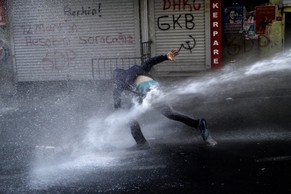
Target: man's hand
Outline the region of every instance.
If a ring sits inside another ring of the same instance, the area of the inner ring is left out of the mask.
[[[177,55],[178,55],[178,51],[174,50],[171,50],[171,51],[167,53],[167,57],[169,61],[170,59],[172,62]]]

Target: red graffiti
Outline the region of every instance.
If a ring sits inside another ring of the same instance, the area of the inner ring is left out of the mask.
[[[172,9],[174,11],[182,11],[180,10],[189,11],[196,11],[201,9],[201,3],[196,3],[196,0],[192,0],[192,2],[189,0],[164,0],[163,3],[163,10],[167,10]]]
[[[32,24],[22,25],[22,34],[24,35],[41,34],[45,34],[59,32],[59,33],[63,32],[67,32],[72,33],[78,32],[78,28],[76,24],[70,24],[65,22],[61,22],[59,23],[55,23],[45,24],[41,23],[37,24]]]
[[[130,44],[134,44],[134,40],[133,36],[132,36],[128,34],[118,33],[117,35],[99,36],[100,35],[94,36],[80,36],[79,39],[79,44],[85,45],[100,44],[114,44],[123,45]]]
[[[42,58],[43,69],[46,70],[52,70],[57,71],[65,69],[65,68],[70,66],[72,62],[76,57],[76,53],[72,50],[71,49],[67,49],[65,50],[60,52],[58,51],[47,52],[43,59]]]
[[[65,45],[66,46],[70,45],[70,40],[69,38],[55,37],[54,36],[46,38],[42,37],[36,37],[28,36],[24,38],[26,39],[25,40],[26,46],[33,47],[33,46],[44,47],[54,47],[61,46]]]

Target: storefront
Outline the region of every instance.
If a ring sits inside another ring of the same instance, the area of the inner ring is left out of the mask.
[[[9,2],[9,14],[11,31],[13,35],[12,44],[15,59],[14,63],[16,76],[16,81],[20,82],[27,81],[73,80],[87,80],[92,79],[92,58],[116,57],[123,56],[131,57],[140,56],[140,39],[138,5],[136,0],[108,0],[104,1],[86,0],[82,1],[76,0],[13,0]],[[104,65],[99,71],[102,71],[102,76],[95,79],[106,79],[111,78],[112,67]]]
[[[284,34],[289,33],[288,20],[290,16],[288,9],[282,9],[291,2],[275,0],[245,1],[207,0],[178,1],[174,0],[110,0],[104,1],[86,0],[82,1],[74,0],[14,0],[7,1],[9,22],[3,19],[4,24],[9,25],[12,36],[11,47],[13,58],[16,82],[35,81],[41,81],[111,79],[112,69],[121,65],[126,68],[136,63],[141,63],[144,55],[142,42],[146,42],[149,50],[146,57],[164,54],[171,49],[179,49],[179,55],[174,63],[169,61],[155,67],[154,73],[161,76],[190,75],[197,72],[220,68],[231,61],[235,61],[241,64],[278,52],[282,49],[282,37],[284,33],[282,22],[286,22],[286,30]],[[290,40],[285,36],[285,45],[288,46]],[[108,59],[112,60],[100,63],[100,59]]]
[[[272,1],[267,0],[251,1],[229,1],[223,0],[223,8],[222,12],[223,16],[223,64],[234,63],[238,66],[248,65],[248,64],[275,54],[282,50],[283,28],[282,29],[283,17],[281,8],[282,6],[281,2],[276,0]]]
[[[149,47],[151,56],[163,54],[171,49],[179,49],[178,62],[168,62],[155,67],[155,72],[159,75],[164,75],[168,76],[194,73],[198,71],[204,71],[221,65],[221,29],[220,22],[211,20],[219,20],[220,0],[194,0],[190,1],[156,0],[151,1],[145,0],[111,0],[103,1],[87,0],[83,1],[73,0],[13,0],[7,2],[9,9],[9,24],[13,39],[11,40],[12,52],[15,57],[14,64],[16,82],[35,81],[80,80],[101,79],[111,79],[112,69],[120,65],[117,59],[122,58],[122,68],[126,68],[134,63],[141,63],[143,55],[143,42],[151,43]],[[104,61],[100,66],[99,61],[101,59],[112,58],[110,62]],[[210,17],[215,10],[215,19]],[[215,27],[211,28],[211,22],[215,22]],[[139,61],[131,60],[139,57]],[[209,6],[214,2],[216,6]],[[130,60],[124,62],[125,58]],[[116,63],[112,64],[112,60]]]
[[[193,1],[155,0],[150,2],[150,37],[153,42],[153,51],[155,55],[163,54],[170,49],[175,49],[179,50],[179,55],[176,60],[180,62],[167,62],[156,67],[157,73],[168,75],[175,74],[185,74],[197,71],[202,71],[211,69],[210,52],[209,53],[210,45],[210,35],[209,26],[210,22],[209,15],[209,1],[199,0]]]

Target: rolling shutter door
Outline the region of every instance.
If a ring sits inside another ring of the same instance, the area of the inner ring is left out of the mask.
[[[11,9],[11,27],[13,34],[13,39],[15,59],[15,66],[17,77],[17,81],[36,81],[65,80],[69,79],[80,80],[92,79],[92,69],[91,64],[92,58],[105,57],[121,57],[119,56],[134,57],[139,56],[139,32],[137,22],[138,22],[137,5],[135,0],[82,0],[15,0],[9,1]]]
[[[202,0],[187,1],[159,0],[154,0],[154,24],[150,24],[154,26],[154,35],[152,38],[154,41],[154,51],[156,55],[164,54],[171,49],[181,49],[179,55],[174,62],[169,62],[169,61],[155,67],[158,73],[170,74],[204,70],[211,68],[206,65],[206,56],[205,13],[205,2]]]

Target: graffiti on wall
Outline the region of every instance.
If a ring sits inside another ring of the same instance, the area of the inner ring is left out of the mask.
[[[24,46],[32,48],[40,48],[46,50],[39,62],[44,66],[43,69],[46,70],[59,71],[74,65],[74,61],[78,58],[79,51],[78,47],[80,48],[86,46],[101,46],[130,45],[134,45],[134,35],[126,32],[116,32],[99,34],[98,32],[86,32],[80,24],[73,21],[81,17],[101,17],[101,3],[97,3],[95,7],[91,6],[70,7],[69,5],[65,5],[63,9],[63,13],[65,17],[62,22],[34,23],[27,23],[21,26],[22,40]]]
[[[196,0],[185,0],[181,1],[171,0],[163,0],[162,10],[174,14],[168,14],[162,15],[157,18],[157,28],[162,31],[185,30],[189,30],[189,31],[194,29],[196,25],[195,18],[195,14],[192,13],[195,11],[200,11],[202,6],[200,2],[196,2]],[[178,50],[184,49],[190,52],[190,54],[195,47],[196,45],[196,40],[192,34],[189,34],[185,42],[182,42]],[[177,14],[173,13],[175,11],[180,12]],[[185,12],[186,13],[181,13],[181,12]]]
[[[97,7],[90,7],[80,6],[82,7],[78,9],[74,9],[72,8],[68,5],[64,6],[64,15],[69,16],[97,16],[97,14],[100,18],[102,16],[101,13],[101,2],[100,4],[99,2]]]
[[[72,62],[76,57],[76,54],[74,50],[70,49],[67,49],[63,51],[52,50],[54,51],[48,51],[42,59],[43,69],[46,70],[58,70],[56,71],[62,70],[70,66]]]
[[[185,42],[187,44],[182,43],[179,48],[178,51],[179,53],[181,49],[184,48],[185,50],[189,50],[191,54],[193,52],[191,51],[195,48],[196,44],[196,39],[191,35],[189,35],[190,40]]]
[[[25,37],[25,42],[26,46],[54,47],[59,46],[69,46],[72,42],[77,41],[80,45],[93,44],[117,44],[121,45],[128,44],[134,44],[133,36],[131,34],[127,34],[122,32],[117,32],[117,34],[105,35],[78,35],[79,29],[77,24],[56,23],[58,24],[45,24],[23,25],[22,28],[22,32]],[[68,34],[69,36],[62,36],[58,34]],[[46,36],[50,33],[52,34],[50,37]],[[71,36],[73,34],[77,34],[77,36]],[[32,36],[36,34],[38,36]],[[44,35],[42,37],[38,35]]]
[[[195,26],[194,18],[193,14],[187,13],[188,14],[184,14],[174,15],[174,14],[170,16],[169,15],[161,16],[157,19],[158,24],[158,28],[163,31],[179,29],[185,29],[192,30]],[[171,22],[168,22],[168,19],[171,18]]]
[[[226,44],[227,54],[231,55],[232,56],[236,56],[240,54],[252,52],[255,52],[262,48],[269,46],[271,42],[270,38],[266,35],[261,35],[256,39],[247,39],[241,36],[235,36],[228,38]]]
[[[163,0],[163,10],[181,11],[189,11],[191,12],[195,10],[200,10],[201,6],[201,3],[197,3],[196,0],[185,0],[181,1],[171,0]]]
[[[85,45],[88,44],[117,44],[121,45],[128,44],[134,44],[134,40],[132,36],[128,34],[125,34],[121,32],[120,32],[115,35],[99,36],[100,35],[92,36],[79,36],[79,44]]]

